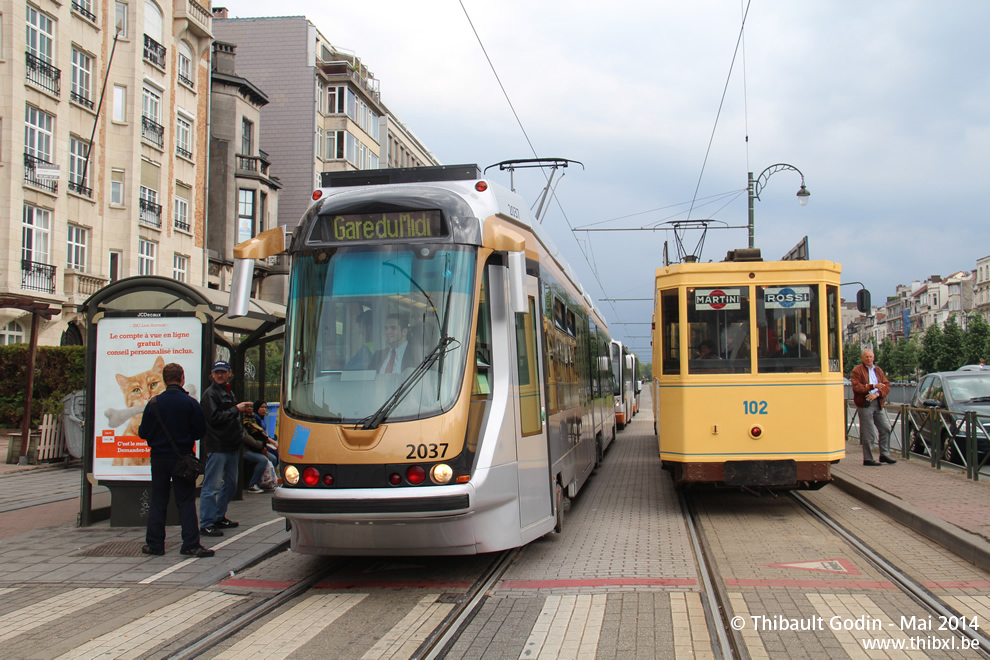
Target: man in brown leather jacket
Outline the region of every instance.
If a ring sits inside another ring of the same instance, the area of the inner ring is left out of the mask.
[[[862,363],[854,368],[850,377],[859,420],[861,444],[863,448],[864,466],[878,466],[884,463],[895,464],[896,460],[891,457],[889,440],[891,428],[883,408],[885,396],[890,393],[890,384],[882,369],[874,364],[874,352],[867,348],[861,355]],[[878,445],[880,454],[879,462],[873,459],[872,445],[875,441]]]

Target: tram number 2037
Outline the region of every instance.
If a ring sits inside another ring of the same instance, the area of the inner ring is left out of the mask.
[[[448,447],[448,443],[431,444],[405,445],[410,450],[406,457],[408,459],[414,459],[441,458],[445,457]]]
[[[744,401],[744,411],[746,415],[767,415],[767,401]]]

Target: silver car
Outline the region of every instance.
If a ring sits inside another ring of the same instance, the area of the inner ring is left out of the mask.
[[[912,436],[912,451],[930,456],[933,443],[933,428],[940,435],[943,461],[961,464],[964,453],[967,432],[964,414],[971,411],[976,413],[978,422],[976,432],[978,462],[990,449],[990,441],[983,427],[990,431],[990,369],[932,373],[925,376],[915,391],[910,404],[912,409],[909,416]],[[927,413],[914,409],[928,409]]]

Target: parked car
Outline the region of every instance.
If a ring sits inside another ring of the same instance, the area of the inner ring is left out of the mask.
[[[931,373],[925,376],[915,391],[910,404],[912,409],[909,415],[912,438],[912,451],[930,456],[933,445],[933,427],[931,415],[937,415],[934,428],[941,438],[942,460],[961,464],[965,449],[967,425],[963,414],[972,411],[978,415],[976,433],[978,461],[990,450],[990,440],[983,428],[990,430],[990,370]],[[931,412],[920,412],[925,409]]]

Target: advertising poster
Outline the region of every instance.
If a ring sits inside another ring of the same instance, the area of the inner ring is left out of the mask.
[[[127,481],[150,480],[150,450],[145,441],[137,436],[145,406],[151,397],[163,391],[162,370],[166,363],[175,362],[183,367],[185,374],[185,388],[197,401],[201,395],[203,323],[195,316],[163,316],[147,313],[129,317],[107,317],[98,321],[95,371],[93,475],[98,480]]]

